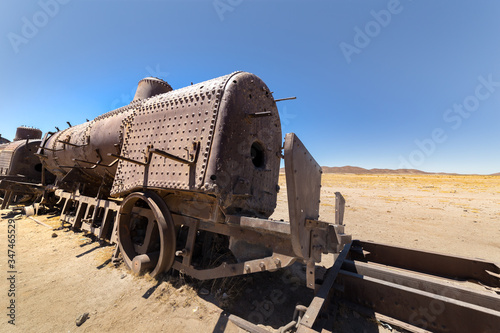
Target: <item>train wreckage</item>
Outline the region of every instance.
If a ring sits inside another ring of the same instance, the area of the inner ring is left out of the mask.
[[[293,322],[282,329],[306,332],[331,330],[333,314],[330,301],[339,297],[360,308],[369,308],[393,324],[411,331],[429,330],[438,332],[495,331],[500,327],[500,298],[496,295],[434,281],[434,277],[477,281],[491,288],[500,288],[500,268],[493,263],[387,246],[381,244],[351,240],[351,236],[344,233],[343,216],[345,201],[340,193],[336,193],[335,222],[319,221],[321,168],[294,133],[286,134],[283,144],[277,101],[261,79],[250,73],[236,72],[231,74],[176,90],[163,80],[149,77],[141,80],[131,103],[82,124],[42,135],[39,130],[20,127],[14,141],[0,144],[0,192],[3,197],[1,209],[13,204],[36,203],[25,208],[28,214],[34,214],[40,206],[59,207],[62,222],[116,244],[115,258],[120,254],[127,266],[136,273],[149,272],[153,277],[172,269],[202,280],[278,270],[301,260],[306,266],[306,286],[318,292],[308,308],[298,307]],[[282,157],[285,162],[286,189],[288,198],[289,222],[268,219],[277,205],[278,181]],[[337,254],[336,264],[323,276],[316,276],[316,266],[327,253]],[[416,310],[437,299],[444,310],[430,316],[414,315]],[[234,322],[250,331],[259,332],[262,328],[234,316]]]

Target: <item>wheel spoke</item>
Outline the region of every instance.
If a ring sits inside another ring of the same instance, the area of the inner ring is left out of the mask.
[[[136,247],[138,255],[139,254],[145,254],[151,251],[151,249],[154,245],[155,241],[157,241],[159,237],[153,237],[153,234],[156,228],[157,221],[149,219],[148,222],[144,239],[143,244]]]

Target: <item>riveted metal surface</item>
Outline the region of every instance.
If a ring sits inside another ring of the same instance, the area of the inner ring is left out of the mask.
[[[61,178],[72,169],[68,168],[62,168],[59,166],[67,166],[74,165],[73,158],[82,158],[81,153],[81,149],[75,149],[72,147],[62,143],[59,141],[63,141],[80,146],[83,142],[82,133],[84,133],[88,123],[84,123],[64,130],[56,133],[47,140],[44,147],[49,149],[45,149],[45,154],[48,158],[45,162],[48,169]]]
[[[19,140],[6,144],[2,149],[0,146],[0,179],[14,179],[21,180],[25,182],[32,182],[39,183],[41,179],[41,164],[37,156],[33,155],[36,151],[36,146],[40,144],[40,140],[30,140],[32,141]]]
[[[36,128],[26,127],[22,126],[17,128],[14,140],[13,141],[23,140],[30,139],[34,140],[35,139],[41,139],[42,133],[40,129]]]
[[[227,83],[221,103],[218,120],[215,127],[214,140],[206,175],[205,190],[214,189],[219,199],[221,207],[226,214],[247,215],[262,217],[268,217],[275,209],[277,197],[281,147],[281,127],[278,110],[271,92],[260,78],[250,73],[243,72],[235,75]]]
[[[13,154],[15,150],[18,147],[24,143],[24,141],[19,141],[15,142],[9,143],[2,145],[0,153],[0,175],[2,176],[6,176],[10,167]]]
[[[146,188],[168,190],[196,191],[216,197],[219,205],[224,213],[267,217],[275,211],[281,147],[281,129],[278,111],[272,94],[260,78],[252,74],[244,72],[236,72],[228,75],[177,90],[157,94],[151,97],[134,101],[127,106],[107,113],[81,125],[74,126],[51,135],[44,143],[42,151],[46,169],[58,176],[58,186],[68,190],[76,184],[85,185],[85,195],[110,195],[120,197],[134,191]]]
[[[124,140],[121,155],[127,158],[144,163],[148,154],[148,149],[157,149],[178,157],[189,160],[195,155],[193,144],[199,144],[198,158],[195,165],[191,166],[159,155],[153,154],[147,166],[140,165],[122,160],[119,163],[112,190],[112,195],[123,195],[136,189],[145,187],[191,190],[199,190],[203,187],[207,161],[209,156],[220,103],[224,88],[227,82],[234,74],[225,76],[155,96],[145,101],[140,108],[123,122]]]
[[[113,178],[116,172],[116,164],[112,164],[116,158],[108,156],[108,153],[119,153],[123,142],[123,128],[124,120],[130,117],[145,101],[141,99],[130,103],[130,104],[111,111],[97,117],[93,120],[55,133],[49,137],[42,147],[41,151],[45,157],[42,161],[45,167],[51,172],[57,176],[60,187],[70,189],[72,182],[82,182],[87,183],[87,191],[91,196],[99,187],[105,197],[110,191]],[[161,83],[171,89],[167,82]],[[148,93],[155,93],[154,89]],[[65,181],[69,187],[64,186]]]
[[[47,157],[42,159],[45,166],[49,171],[56,175],[60,182],[60,186],[64,188],[63,181],[78,179],[87,183],[87,191],[88,195],[93,195],[102,184],[101,190],[105,195],[109,194],[113,178],[116,171],[116,164],[109,167],[105,167],[112,164],[115,158],[108,156],[108,153],[119,153],[123,138],[121,126],[124,119],[134,112],[136,108],[141,105],[142,101],[138,101],[100,116],[91,121],[59,131],[48,138],[44,145],[43,154]],[[100,166],[94,166],[97,162]]]

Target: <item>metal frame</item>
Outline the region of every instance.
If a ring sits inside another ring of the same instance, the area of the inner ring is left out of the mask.
[[[159,201],[174,204],[171,214],[173,223],[177,228],[183,226],[188,227],[187,239],[183,249],[176,251],[172,267],[181,272],[201,280],[241,275],[287,267],[297,260],[302,260],[307,263],[307,286],[312,289],[316,288],[315,277],[315,262],[321,262],[321,253],[338,252],[344,244],[350,242],[350,236],[344,234],[344,227],[340,224],[343,218],[344,200],[338,192],[336,210],[337,224],[318,221],[319,198],[321,175],[320,168],[294,134],[288,134],[285,140],[285,152],[286,160],[288,192],[289,197],[298,197],[290,203],[291,215],[291,222],[273,221],[268,219],[235,215],[219,216],[220,208],[218,202],[206,202],[204,197],[191,194],[191,205],[197,205],[197,210],[182,211],[171,198],[179,197],[178,193],[165,190],[149,191]],[[124,243],[116,235],[123,227],[126,232],[128,227],[120,222],[124,213],[119,203],[58,190],[55,194],[65,201],[61,214],[61,220],[70,224],[76,229],[86,230],[100,237],[105,237],[108,231],[112,228],[111,242]],[[219,267],[200,269],[193,266],[193,250],[199,230],[227,236],[236,241],[241,240],[247,243],[262,245],[271,251],[269,255],[233,263],[222,263]],[[137,260],[127,257],[128,266],[139,272],[145,268],[151,268],[152,261],[161,259],[154,253],[142,253],[137,253]],[[148,217],[148,224],[158,222],[165,213],[159,212],[154,218]],[[104,209],[104,217],[100,226],[95,224],[96,215]],[[304,173],[317,179],[313,184],[303,177]],[[119,212],[114,221],[108,218],[110,211]],[[164,237],[175,239],[171,229]],[[148,215],[139,208],[136,214]],[[153,276],[161,273],[159,269],[154,269]],[[311,196],[318,199],[311,202]]]
[[[119,203],[109,200],[105,200],[62,191],[56,191],[56,195],[60,198],[60,203],[64,202],[60,217],[61,221],[71,224],[74,229],[79,229],[90,232],[99,238],[106,238],[110,233],[111,235],[109,239],[111,243],[117,243],[116,226],[115,222],[119,209]],[[97,225],[97,217],[100,221],[100,226]],[[75,205],[76,209],[72,209]],[[101,214],[102,218],[98,215]]]
[[[5,179],[0,181],[0,190],[3,190],[5,192],[2,203],[0,209],[7,209],[14,199],[16,195],[24,194],[33,195],[34,198],[38,196],[43,194],[45,187],[39,184],[36,184],[24,182],[19,182]]]

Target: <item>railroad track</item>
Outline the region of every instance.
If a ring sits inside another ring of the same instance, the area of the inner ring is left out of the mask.
[[[346,306],[367,317],[372,317],[379,321],[408,332],[500,332],[500,268],[497,264],[477,259],[471,259],[428,252],[370,242],[355,240],[345,246],[332,267],[327,271],[321,284],[317,286],[317,293],[309,306],[297,306],[292,322],[280,328],[281,332],[311,333],[315,332],[322,333],[332,332],[339,305]],[[263,328],[235,316],[229,317],[234,323],[252,333],[269,332]]]

